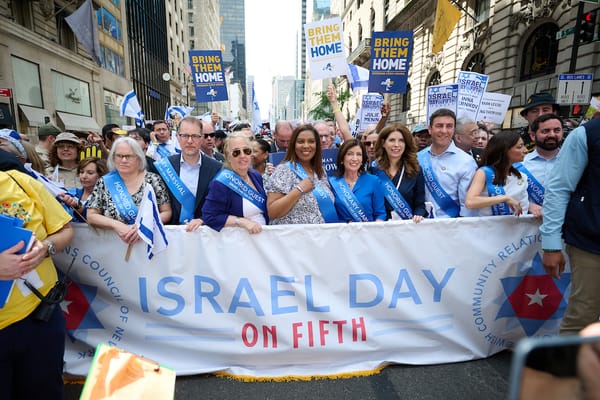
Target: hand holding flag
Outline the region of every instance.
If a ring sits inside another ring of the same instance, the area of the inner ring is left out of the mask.
[[[144,191],[143,198],[139,208],[135,223],[138,227],[137,233],[143,241],[147,243],[147,249],[148,259],[152,259],[154,255],[166,249],[168,245],[168,241],[166,235],[163,224],[160,219],[160,215],[156,201],[155,194],[151,185],[146,184]]]

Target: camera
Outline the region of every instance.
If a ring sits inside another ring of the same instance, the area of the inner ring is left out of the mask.
[[[56,283],[47,295],[42,298],[40,303],[36,309],[33,316],[37,320],[43,322],[47,322],[51,317],[57,305],[64,300],[70,283],[69,281],[57,281]]]

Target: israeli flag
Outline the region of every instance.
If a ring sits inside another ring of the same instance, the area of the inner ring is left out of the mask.
[[[154,255],[166,249],[168,245],[168,241],[166,235],[163,224],[160,219],[160,215],[157,204],[155,194],[151,185],[146,183],[142,201],[139,208],[135,223],[138,227],[138,235],[147,245],[147,251],[148,259],[152,259]]]
[[[257,98],[256,98],[254,86],[254,81],[252,84],[252,108],[253,106],[252,115],[252,123],[254,126],[253,132],[254,130],[255,134],[260,132],[262,128],[262,123],[261,114]]]
[[[165,116],[165,120],[167,120],[170,116],[174,114],[178,114],[181,118],[184,118],[190,114],[194,108],[195,107],[187,106],[172,106],[168,108]]]
[[[46,189],[56,198],[59,194],[69,194],[66,188],[51,180],[42,174],[32,168],[32,163],[25,163],[24,167],[29,174],[31,176],[43,184]]]
[[[131,91],[124,95],[123,100],[120,106],[120,116],[128,116],[135,119],[137,124],[143,127],[144,115],[139,104],[135,91],[132,89]]]
[[[352,90],[353,92],[360,89],[364,89],[368,90],[369,74],[369,70],[352,64],[348,64],[348,72],[347,76]]]

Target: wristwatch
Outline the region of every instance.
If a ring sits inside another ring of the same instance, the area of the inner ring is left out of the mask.
[[[43,240],[45,241],[41,242],[47,246],[47,256],[54,256],[56,253],[56,248],[54,244],[51,240]]]

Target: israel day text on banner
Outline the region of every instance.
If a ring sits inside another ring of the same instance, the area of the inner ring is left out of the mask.
[[[459,118],[467,117],[475,121],[477,117],[477,112],[488,83],[489,76],[473,72],[460,71],[456,82],[459,88],[458,93],[458,100],[456,116]]]
[[[346,74],[348,70],[344,49],[342,23],[339,17],[329,19],[305,24],[306,46],[309,59],[310,71],[311,79],[316,80],[317,79],[332,78]]]
[[[192,73],[192,81],[194,85],[197,101],[198,103],[208,102],[223,101],[228,99],[225,75],[222,60],[222,54],[220,50],[190,50],[189,55],[190,65]]]
[[[369,125],[377,125],[377,124],[381,118],[381,106],[383,102],[383,96],[379,94],[363,94],[361,102],[360,124],[359,129],[362,130],[366,130]]]
[[[489,122],[502,125],[512,97],[509,95],[498,93],[485,92],[481,100],[477,115],[476,122]]]
[[[93,230],[82,224],[74,224],[75,235],[70,245],[54,258],[59,269],[66,271],[74,257],[74,265],[70,273],[73,281],[62,307],[66,317],[66,373],[86,375],[98,343],[105,342],[174,368],[178,375],[218,372],[257,377],[312,376],[372,371],[390,363],[422,365],[465,361],[487,357],[514,345],[521,337],[556,335],[566,306],[565,294],[570,283],[569,267],[558,281],[546,274],[542,266],[539,221],[531,217],[502,216],[481,218],[428,219],[416,225],[410,221],[338,224],[265,226],[260,234],[251,235],[241,228],[225,228],[219,233],[207,227],[188,233],[183,226],[166,226],[169,247],[148,261],[144,242],[133,246],[129,262],[123,261],[127,246],[112,230]],[[465,243],[469,243],[469,251],[457,252]]]
[[[443,85],[436,85],[427,87],[427,97],[426,110],[427,120],[428,122],[432,113],[439,109],[448,109],[456,113],[458,101],[458,84],[445,84]]]
[[[368,92],[383,93],[405,93],[412,50],[413,36],[413,31],[384,31],[382,32],[373,32],[371,42],[371,57]]]

